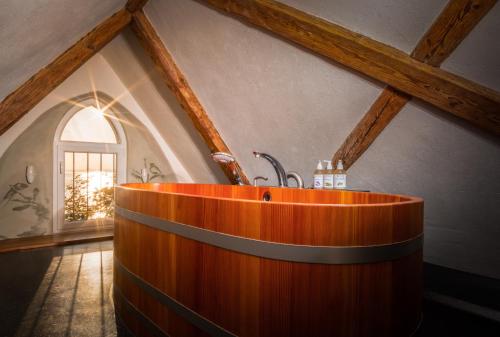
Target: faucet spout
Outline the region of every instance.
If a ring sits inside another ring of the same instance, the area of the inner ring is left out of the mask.
[[[268,154],[259,152],[253,151],[254,156],[257,158],[261,158],[265,159],[271,163],[276,172],[278,180],[278,186],[282,187],[286,187],[288,186],[287,177],[286,171],[278,160],[272,156]]]

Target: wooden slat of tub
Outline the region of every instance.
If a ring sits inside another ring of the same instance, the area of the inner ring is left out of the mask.
[[[141,270],[155,270],[159,269],[157,273],[164,279],[164,287],[159,287],[166,293],[170,292],[175,293],[175,285],[167,281],[172,278],[165,273],[166,269],[160,268],[169,261],[168,251],[164,251],[163,257],[165,260],[161,264],[157,264],[158,258],[148,261],[141,261],[139,256],[140,251],[148,248],[149,244],[146,231],[139,233],[139,227],[128,221],[117,217],[115,219],[115,231],[114,252],[116,259],[136,273],[141,273]],[[114,272],[114,288],[118,288],[129,301],[154,322],[164,331],[168,331],[170,324],[175,323],[176,326],[192,330],[190,326],[181,319],[170,314],[164,306],[159,302],[143,293],[141,289],[125,276],[121,273],[117,272],[118,268],[115,265]],[[125,322],[136,336],[141,336],[147,332],[141,324],[138,324],[137,319],[133,319],[130,325],[128,321]],[[130,245],[139,239],[145,245]],[[166,270],[171,270],[175,269],[175,265],[170,265]],[[119,307],[119,315],[123,312]],[[139,270],[139,263],[143,267]],[[130,318],[130,314],[125,316]]]
[[[117,257],[133,272],[140,275],[165,293],[214,322],[240,336],[298,336],[303,335],[326,336],[398,336],[407,335],[411,327],[417,324],[419,316],[420,265],[421,251],[400,260],[369,265],[312,265],[266,260],[222,250],[156,230],[118,218]],[[129,299],[173,336],[198,336],[202,334],[171,312],[163,308],[133,285],[127,285]],[[154,254],[144,254],[140,252],[151,250],[156,243],[162,249],[153,249]],[[123,288],[124,280],[119,278],[118,285]],[[391,332],[390,325],[395,325],[396,329]]]

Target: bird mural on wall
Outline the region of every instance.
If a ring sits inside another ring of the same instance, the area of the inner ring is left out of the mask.
[[[162,172],[160,168],[154,163],[153,162],[149,162],[149,166],[146,158],[144,158],[144,168],[140,170],[137,170],[133,169],[131,173],[134,178],[143,183],[147,183],[157,178],[164,178],[165,176]]]
[[[17,212],[21,212],[30,210],[34,212],[36,216],[36,222],[31,226],[29,230],[22,232],[16,236],[21,237],[36,235],[41,235],[46,232],[41,227],[42,223],[49,220],[49,210],[43,202],[39,201],[40,188],[36,187],[34,188],[29,196],[27,189],[29,184],[19,182],[9,186],[9,189],[4,196],[2,201],[5,205],[10,204],[14,205],[11,210]]]

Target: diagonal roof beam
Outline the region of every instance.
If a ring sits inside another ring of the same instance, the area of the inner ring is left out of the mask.
[[[415,59],[433,66],[440,66],[443,61],[450,56],[450,55],[481,20],[494,6],[498,0],[450,0],[447,5],[418,43],[411,55]]]
[[[172,91],[181,106],[186,112],[212,152],[220,151],[230,153],[230,151],[212,122],[184,76],[154,28],[142,11],[138,11],[133,14],[132,28],[143,46],[154,62],[168,88]],[[236,182],[235,176],[230,168],[226,165],[220,165],[227,177],[234,183]],[[248,184],[248,180],[237,162],[235,164],[241,175],[244,182]]]
[[[317,53],[382,82],[410,95],[417,97],[485,129],[500,135],[500,93],[412,58],[408,54],[362,35],[353,32],[342,27],[272,0],[197,0],[211,5],[217,9],[230,13],[245,21],[272,32]]]
[[[433,66],[439,66],[455,49],[468,34],[495,4],[497,0],[451,0],[418,43],[411,55],[415,59]],[[380,95],[333,156],[333,161],[343,160],[345,168],[349,167],[362,155],[398,112],[404,107],[411,97],[391,87],[386,87]]]
[[[94,28],[94,29],[59,56],[48,65],[40,70],[27,81],[5,98],[0,104],[0,135],[3,133],[29,111],[47,95],[117,35],[131,22],[131,14],[124,9],[122,9]]]
[[[384,89],[365,115],[362,118],[348,136],[333,156],[332,162],[336,163],[341,159],[345,169],[348,169],[368,148],[376,138],[406,104],[412,97],[389,86]]]
[[[144,7],[148,0],[128,0],[125,6],[125,7],[129,12],[133,12],[132,13],[142,9]]]

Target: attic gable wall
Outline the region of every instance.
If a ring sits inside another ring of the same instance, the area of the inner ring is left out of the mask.
[[[447,0],[379,0],[375,1],[369,0],[310,0],[306,1],[300,0],[279,0],[281,2],[349,29],[406,52],[410,53],[423,35],[448,2]]]
[[[192,178],[160,135],[143,110],[117,76],[101,54],[96,54],[28,113],[16,124],[0,137],[0,195],[4,196],[13,184],[25,182],[25,166],[34,165],[36,174],[35,181],[26,190],[27,195],[31,195],[35,188],[40,192],[39,201],[47,211],[47,216],[39,219],[33,211],[17,212],[11,209],[17,205],[5,201],[0,204],[0,239],[31,236],[51,233],[53,226],[53,176],[54,172],[53,159],[53,143],[56,129],[62,118],[73,106],[72,100],[84,96],[103,93],[101,103],[107,102],[113,97],[119,103],[114,106],[115,112],[124,129],[127,143],[127,160],[126,181],[133,182],[139,181],[132,175],[132,170],[139,170],[144,167],[144,160],[158,166],[164,175],[161,180],[180,182],[192,182]]]

